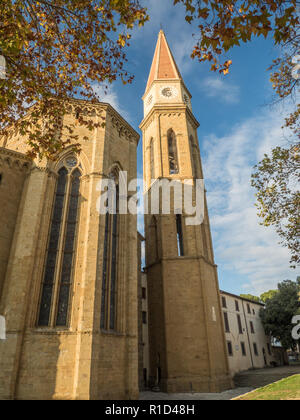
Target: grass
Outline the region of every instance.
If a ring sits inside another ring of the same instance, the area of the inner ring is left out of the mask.
[[[236,398],[234,400],[300,400],[300,375],[294,375],[283,379],[279,381],[257,389],[249,393]]]

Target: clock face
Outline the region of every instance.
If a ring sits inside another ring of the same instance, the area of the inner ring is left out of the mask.
[[[160,92],[161,96],[167,98],[169,98],[177,96],[178,93],[176,88],[172,87],[163,87]]]

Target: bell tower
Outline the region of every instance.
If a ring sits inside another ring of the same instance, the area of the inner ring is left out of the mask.
[[[204,218],[203,223],[196,225],[187,224],[187,214],[179,214],[171,193],[170,214],[163,214],[160,194],[158,214],[145,214],[146,264],[148,291],[149,317],[150,381],[164,392],[217,392],[231,387],[226,350],[217,274],[217,267],[214,262],[213,250],[206,201],[204,193]],[[164,179],[182,184],[188,181],[192,186],[195,194],[195,179],[203,179],[197,132],[199,125],[192,112],[191,95],[184,82],[168,45],[164,32],[160,30],[152,64],[143,100],[144,104],[144,118],[140,126],[143,134],[144,193],[150,204],[155,185]]]

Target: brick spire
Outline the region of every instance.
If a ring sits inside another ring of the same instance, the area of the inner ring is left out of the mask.
[[[146,88],[146,93],[154,80],[174,79],[178,79],[182,80],[182,78],[168,44],[163,30],[160,30],[158,38],[150,72]]]

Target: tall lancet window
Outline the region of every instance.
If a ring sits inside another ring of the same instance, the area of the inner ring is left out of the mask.
[[[151,138],[150,143],[150,165],[151,181],[154,179],[155,179],[155,175],[154,160],[154,142],[153,138]]]
[[[177,214],[176,217],[176,222],[177,238],[177,242],[178,256],[184,256],[183,236],[182,221],[182,216],[179,214]]]
[[[103,257],[102,284],[101,311],[100,328],[104,330],[116,330],[117,309],[116,305],[117,297],[118,258],[119,221],[119,194],[118,173],[112,173],[111,178],[114,182],[115,188],[113,192],[112,202],[113,214],[106,213],[105,218],[105,227],[104,238]]]
[[[179,172],[178,158],[176,137],[174,131],[170,128],[167,133],[168,149],[169,164],[169,168],[170,174],[178,174]]]
[[[59,170],[53,211],[45,265],[37,326],[67,326],[70,303],[70,290],[72,282],[73,272],[75,262],[76,234],[78,222],[80,175],[77,159],[74,157],[65,160],[65,165]]]

